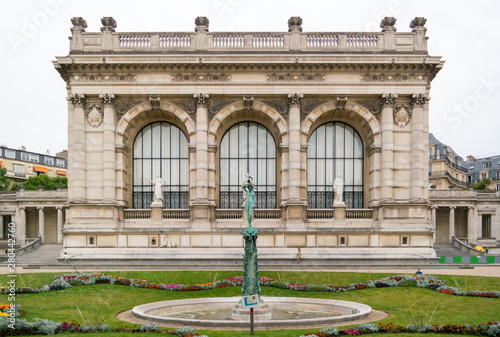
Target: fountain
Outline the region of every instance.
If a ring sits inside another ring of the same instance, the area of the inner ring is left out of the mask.
[[[260,290],[258,268],[257,238],[260,231],[256,231],[252,224],[255,196],[253,179],[248,173],[242,185],[246,197],[244,205],[248,226],[240,232],[245,240],[245,245],[243,259],[244,272],[242,290],[242,297],[216,298],[202,298],[156,302],[142,305],[132,308],[132,318],[160,323],[166,326],[188,326],[196,328],[241,329],[248,328],[250,322],[250,330],[252,335],[254,327],[258,329],[279,329],[283,328],[323,326],[336,323],[357,320],[367,317],[372,314],[372,309],[366,305],[348,301],[288,297],[260,297]]]

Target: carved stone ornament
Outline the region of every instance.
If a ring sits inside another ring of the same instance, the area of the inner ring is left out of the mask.
[[[302,19],[299,17],[291,17],[288,21],[289,32],[292,33],[298,33],[302,32]]]
[[[243,102],[245,110],[251,110],[253,105],[254,97],[255,96],[243,96]]]
[[[117,24],[115,19],[111,17],[103,17],[101,20],[103,27],[101,27],[101,31],[103,32],[106,31],[115,32],[115,28],[117,27]]]
[[[150,95],[149,98],[151,105],[153,110],[158,110],[160,105],[160,96],[158,95]]]
[[[398,105],[395,110],[394,113],[394,123],[400,127],[404,127],[409,123],[411,116],[411,114],[408,105]]]
[[[417,104],[424,105],[426,102],[427,101],[431,99],[425,94],[419,93],[421,94],[413,94],[411,97],[410,102],[412,105]]]
[[[304,74],[276,73],[265,74],[268,82],[324,82],[326,75],[324,74]]]
[[[79,105],[77,104],[85,105],[86,99],[85,95],[83,94],[74,94],[67,97],[68,102],[69,101],[74,105]]]
[[[386,31],[390,31],[394,32],[396,31],[396,27],[394,27],[397,19],[393,17],[385,17],[381,20],[380,27],[382,28],[382,32]]]
[[[428,75],[418,74],[385,74],[381,73],[377,74],[370,73],[372,74],[362,74],[360,79],[364,82],[427,82],[428,78]]]
[[[296,94],[288,94],[288,101],[289,105],[295,105],[293,104],[300,105],[304,96],[303,94],[299,94],[295,93]]]
[[[209,98],[209,94],[205,94],[199,93],[201,94],[194,94],[193,96],[196,102],[196,104],[207,104],[208,98]]]
[[[203,16],[200,16],[195,19],[195,23],[196,27],[195,26],[195,31],[200,33],[204,33],[208,32],[209,24],[209,20],[208,18]]]
[[[172,82],[228,82],[232,79],[230,74],[221,73],[219,74],[172,74]]]
[[[388,93],[390,94],[382,94],[381,97],[381,103],[384,104],[394,104],[396,99],[398,98],[398,94],[392,94]]]
[[[85,21],[82,17],[74,17],[71,20],[72,25],[73,23],[73,28],[72,26],[71,31],[81,31],[85,32],[85,28],[89,27],[87,25],[86,19]]]
[[[337,96],[336,103],[336,109],[339,110],[344,110],[347,100],[347,96]]]
[[[414,30],[426,30],[426,28],[424,26],[427,20],[423,17],[415,17],[410,23],[410,28],[412,28]]]
[[[70,82],[72,83],[76,82],[84,84],[86,83],[91,84],[96,82],[115,83],[131,83],[136,81],[137,76],[133,74],[77,74],[70,76]]]
[[[104,105],[105,104],[112,104],[114,103],[116,98],[114,94],[99,94],[99,99],[100,97]]]
[[[103,121],[103,115],[101,106],[93,104],[89,106],[89,110],[87,114],[87,121],[90,126],[95,128],[101,125]]]

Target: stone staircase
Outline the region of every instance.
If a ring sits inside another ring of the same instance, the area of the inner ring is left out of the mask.
[[[57,260],[61,255],[61,251],[63,250],[63,244],[43,244],[39,247],[26,253],[16,256],[16,266],[19,267],[36,268],[45,267],[60,266],[64,263]],[[6,265],[8,262],[1,262],[0,266]]]
[[[466,252],[452,245],[439,245],[435,244],[433,247],[436,252],[436,256],[440,257],[443,256],[472,256],[472,254]]]

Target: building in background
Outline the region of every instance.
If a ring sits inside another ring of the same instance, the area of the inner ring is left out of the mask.
[[[449,146],[436,139],[431,132],[429,135],[429,183],[432,189],[444,190],[450,188],[463,189],[467,189],[469,185],[469,181],[467,180],[468,170],[464,163],[463,159]]]
[[[484,179],[490,179],[491,181],[489,187],[490,189],[500,191],[500,155],[496,155],[477,159],[473,156],[469,155],[465,164],[468,170],[468,182],[476,184]]]

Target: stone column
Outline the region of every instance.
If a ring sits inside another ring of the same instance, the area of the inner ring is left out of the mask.
[[[208,111],[207,102],[210,95],[201,93],[199,94],[194,94],[197,108],[196,111],[196,197],[193,203],[193,221],[209,221],[210,213],[210,204],[208,198]]]
[[[57,214],[57,243],[62,245],[63,241],[62,229],[63,225],[63,215],[62,206],[56,206]]]
[[[395,99],[399,96],[396,94],[383,94],[382,97],[381,126],[382,135],[381,136],[382,143],[381,156],[381,201],[394,200],[393,186],[394,182],[394,161],[393,144],[394,140],[393,133],[393,118]]]
[[[468,208],[467,225],[467,236],[468,242],[469,244],[476,241],[477,238],[474,238],[475,229],[474,216],[474,208],[473,206],[469,206]]]
[[[451,245],[453,236],[455,236],[455,212],[456,206],[452,206],[450,207],[449,222],[449,242]]]
[[[413,94],[411,98],[411,104],[413,107],[411,125],[411,144],[410,177],[410,199],[413,201],[422,201],[423,195],[424,181],[427,181],[424,176],[424,166],[425,162],[424,157],[424,144],[428,144],[428,141],[423,138],[424,129],[423,125],[424,119],[424,115],[423,106],[429,98],[424,94]]]
[[[103,130],[103,201],[107,203],[116,203],[116,168],[115,145],[116,114],[116,109],[114,105],[115,98],[115,94],[100,94],[99,96],[102,100],[104,107]]]
[[[4,215],[0,214],[0,239],[4,239],[3,234],[4,230],[3,232],[3,216]]]
[[[300,196],[300,189],[301,183],[300,174],[301,164],[300,160],[301,156],[300,131],[300,107],[303,96],[303,94],[288,94],[289,106],[288,120],[289,132],[289,142],[288,165],[288,190],[287,213],[287,218],[290,220],[304,220],[305,205]]]
[[[436,240],[437,224],[437,206],[432,206],[431,209],[431,219],[433,235],[433,241],[435,244]]]
[[[72,140],[72,144],[68,144],[72,150],[70,153],[73,161],[68,161],[73,168],[69,173],[70,181],[68,188],[73,198],[68,201],[71,203],[83,203],[86,199],[86,150],[85,127],[85,113],[84,109],[85,103],[85,95],[81,94],[73,94],[68,97],[68,99],[73,105],[73,114],[72,118],[73,122],[72,139],[70,135],[69,140]]]
[[[38,206],[37,208],[39,212],[38,231],[40,239],[41,237],[41,242],[44,243],[44,235],[45,237],[44,228],[44,207],[42,206]]]
[[[19,244],[24,244],[26,240],[26,217],[25,208],[24,206],[20,206],[16,212],[16,238]]]

